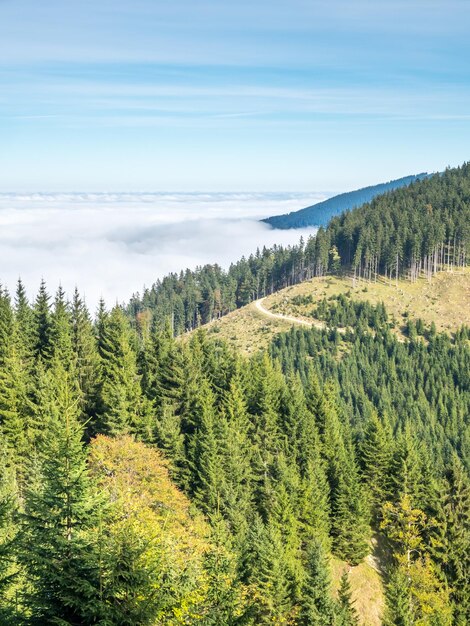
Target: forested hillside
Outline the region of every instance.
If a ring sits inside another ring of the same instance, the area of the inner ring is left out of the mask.
[[[61,288],[52,301],[44,282],[31,304],[20,281],[15,296],[0,290],[0,621],[1,625],[208,625],[377,626],[465,626],[470,620],[470,377],[470,330],[464,325],[444,334],[407,311],[403,329],[382,303],[359,302],[343,293],[316,298],[311,312],[323,327],[293,329],[274,338],[267,349],[247,357],[200,329],[183,342],[174,336],[280,287],[313,276],[343,270],[358,279],[375,280],[377,271],[387,275],[384,281],[430,279],[438,269],[456,270],[467,263],[469,242],[470,168],[469,164],[399,190],[332,221],[317,237],[294,248],[266,250],[234,265],[227,274],[214,266],[167,278],[126,307],[101,305],[93,320],[76,290],[70,303]],[[385,601],[371,597],[367,580],[358,585],[356,575],[360,563],[372,566],[384,589]]]
[[[273,216],[262,220],[277,229],[305,228],[311,226],[326,226],[332,217],[336,216],[345,211],[353,209],[373,200],[375,197],[405,186],[428,176],[425,172],[420,174],[404,177],[399,179],[349,192],[343,193],[316,204],[297,211],[286,214]]]
[[[359,563],[373,551],[387,587],[383,624],[466,625],[470,611],[469,572],[470,353],[468,328],[451,337],[424,326],[410,324],[408,340],[401,342],[392,334],[384,306],[353,307],[342,301],[323,301],[322,314],[332,328],[293,330],[276,339],[268,352],[245,359],[221,342],[208,342],[202,330],[185,343],[173,340],[171,328],[161,329],[157,321],[138,333],[119,306],[108,312],[102,304],[93,323],[77,292],[70,304],[60,290],[51,304],[44,283],[31,307],[20,282],[13,302],[4,290],[0,298],[0,415],[1,437],[0,548],[0,624],[278,624],[343,626],[369,622],[363,614],[360,620],[350,594],[349,567]],[[331,593],[330,553],[344,561],[339,596]],[[354,329],[342,335],[333,328],[345,320]]]
[[[145,324],[153,317],[162,325],[170,318],[175,335],[190,330],[278,290],[314,277],[342,270],[367,280],[376,280],[379,274],[387,276],[390,280],[402,277],[412,280],[425,275],[429,280],[440,269],[454,269],[468,264],[470,243],[470,163],[454,168],[378,197],[370,203],[332,219],[326,228],[320,228],[316,236],[300,241],[299,245],[285,248],[278,246],[260,251],[232,265],[227,272],[215,265],[170,275],[157,282],[141,296],[135,294],[127,308],[129,315]]]

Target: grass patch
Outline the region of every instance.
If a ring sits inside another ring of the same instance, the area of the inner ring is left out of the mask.
[[[331,276],[313,279],[280,291],[266,298],[263,303],[266,308],[273,312],[298,318],[310,322],[314,321],[314,310],[318,301],[324,298],[334,298],[342,293],[358,301],[367,301],[375,305],[383,301],[392,321],[397,328],[404,327],[407,319],[421,318],[427,327],[434,321],[437,331],[453,332],[463,324],[470,325],[470,267],[458,273],[442,272],[433,278],[432,283],[422,278],[414,283],[405,280],[389,282],[381,276],[377,282],[366,283],[357,280],[354,286],[352,279],[344,276]],[[227,340],[246,355],[267,347],[274,335],[289,330],[294,323],[287,320],[269,318],[257,309],[253,303],[208,325],[210,336]]]

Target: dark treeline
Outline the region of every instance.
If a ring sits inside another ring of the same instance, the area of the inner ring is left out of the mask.
[[[375,197],[381,195],[398,188],[406,186],[420,179],[427,177],[427,173],[408,176],[391,181],[340,194],[318,203],[300,210],[286,214],[273,216],[262,220],[267,223],[278,229],[282,229],[303,228],[311,226],[326,226],[332,217],[338,215],[347,210],[353,209],[373,200]]]
[[[467,265],[470,242],[470,162],[459,168],[451,169],[375,199],[369,204],[332,220],[327,229],[331,244],[336,246],[343,264],[351,265],[356,275],[371,279],[379,273],[389,276],[406,276],[414,280],[421,274],[430,277],[442,267],[453,269]]]
[[[328,322],[347,320],[353,331],[294,330],[275,339],[270,352],[244,359],[222,343],[207,341],[202,330],[187,341],[175,341],[169,326],[162,329],[156,320],[138,333],[119,306],[108,312],[102,304],[93,322],[77,293],[70,304],[60,289],[52,303],[43,284],[31,306],[20,283],[13,302],[5,291],[0,295],[0,565],[0,623],[5,624],[129,625],[134,624],[202,624],[206,625],[273,624],[350,626],[359,623],[351,598],[346,566],[337,598],[332,594],[328,559],[331,552],[353,566],[370,554],[372,536],[378,537],[387,598],[384,625],[462,626],[468,622],[470,605],[468,581],[470,495],[469,468],[470,348],[465,327],[452,338],[410,322],[408,340],[397,341],[383,307],[355,308],[342,299],[320,305]],[[170,477],[185,495],[175,489],[156,448],[168,459]]]
[[[133,296],[127,308],[128,314],[146,324],[153,315],[162,326],[170,318],[175,335],[198,327],[256,299],[288,286],[316,276],[322,276],[330,272],[349,271],[357,278],[375,281],[380,273],[390,278],[405,277],[415,281],[420,275],[430,279],[435,272],[442,269],[454,270],[468,264],[470,241],[470,163],[459,168],[451,169],[378,197],[371,202],[333,219],[326,228],[320,228],[316,236],[290,247],[275,246],[271,249],[264,249],[232,265],[227,272],[214,264],[168,276],[157,282],[141,296]]]

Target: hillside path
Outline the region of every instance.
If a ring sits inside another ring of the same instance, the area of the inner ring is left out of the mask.
[[[257,309],[263,314],[269,317],[283,320],[291,322],[309,327],[314,327],[319,329],[323,329],[327,326],[323,322],[319,321],[309,321],[291,316],[275,313],[269,310],[264,307],[263,302],[266,298],[262,298],[255,301],[254,304]]]

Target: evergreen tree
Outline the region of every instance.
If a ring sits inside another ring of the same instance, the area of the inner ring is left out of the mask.
[[[33,312],[26,295],[26,291],[20,278],[17,284],[17,289],[15,295],[15,302],[14,311],[16,323],[16,348],[22,365],[29,370],[32,364],[34,348],[34,325]]]
[[[50,306],[50,297],[47,291],[45,282],[42,279],[33,309],[33,347],[35,356],[40,357],[44,362],[48,362],[52,355],[52,328]]]
[[[21,619],[19,608],[14,602],[15,594],[15,584],[19,573],[14,551],[14,546],[18,528],[15,524],[15,515],[19,504],[16,486],[15,471],[11,456],[0,436],[0,622],[6,626],[18,624]]]
[[[97,396],[100,376],[99,359],[94,329],[89,313],[77,290],[75,288],[72,304],[71,314],[73,359],[76,365],[76,375],[80,392],[80,406],[83,420],[88,421],[95,417],[96,413]],[[90,432],[95,426],[92,421],[87,427]]]
[[[97,427],[100,432],[111,434],[130,432],[139,433],[150,440],[153,426],[152,422],[151,407],[142,394],[136,364],[136,356],[128,323],[121,309],[115,306],[109,315],[101,313],[98,322],[98,344],[101,361],[101,375],[100,379],[98,409],[99,414]]]
[[[357,611],[354,607],[354,602],[352,599],[352,595],[348,572],[345,570],[341,576],[340,587],[338,593],[338,626],[358,626],[359,622]]]
[[[14,318],[8,294],[1,292],[0,297],[0,432],[4,435],[6,443],[16,463],[17,477],[20,486],[22,485],[26,459],[33,440],[32,410],[29,389],[29,364],[22,362],[18,324]]]
[[[47,437],[43,438],[38,474],[27,490],[25,496],[25,511],[22,517],[22,523],[19,559],[25,568],[30,584],[24,591],[26,605],[31,614],[31,623],[40,625],[57,623],[75,625],[93,623],[99,601],[99,586],[98,565],[91,530],[96,525],[100,504],[86,467],[86,453],[82,440],[83,429],[78,420],[77,399],[67,373],[60,365],[51,376],[47,428]]]
[[[300,626],[334,626],[335,622],[335,606],[331,594],[331,586],[327,560],[319,543],[312,541],[307,547],[305,558],[306,558],[306,575],[302,590],[302,597],[299,618],[299,622]]]
[[[331,498],[333,550],[342,558],[354,565],[359,563],[368,552],[368,513],[365,497],[364,489],[360,481],[357,464],[348,429],[346,425],[340,422],[336,403],[334,390],[328,386],[317,412],[321,430],[323,434],[323,449],[327,464],[327,470],[331,493]]]
[[[363,440],[361,441],[360,448],[361,462],[364,469],[363,476],[368,490],[371,496],[371,512],[376,516],[385,502],[388,495],[388,488],[390,467],[392,454],[391,435],[387,430],[375,412],[373,412],[365,428]]]
[[[51,347],[54,358],[60,360],[65,370],[75,369],[76,364],[73,352],[72,341],[72,327],[69,306],[65,298],[65,293],[60,285],[56,294],[50,321],[50,333]]]
[[[233,626],[247,622],[250,601],[247,597],[248,589],[238,580],[238,563],[232,548],[232,542],[230,533],[225,522],[219,512],[210,516],[211,530],[211,546],[204,558],[204,567],[209,576],[208,587],[207,607],[201,623],[205,626]]]
[[[451,466],[446,472],[440,503],[436,516],[431,522],[430,551],[450,587],[454,610],[454,621],[457,626],[465,624],[470,617],[470,481],[459,458],[454,453]]]
[[[215,414],[214,397],[208,382],[203,379],[196,402],[196,413],[193,417],[195,425],[195,431],[192,437],[190,463],[193,468],[193,482],[192,489],[195,499],[206,513],[219,510],[221,493],[222,493],[224,480],[223,465],[219,443],[217,419]]]
[[[285,555],[279,530],[273,526],[266,526],[258,515],[256,516],[251,525],[245,557],[245,574],[250,582],[254,587],[253,619],[256,624],[282,623],[290,620],[293,607],[291,599],[291,587],[285,563]]]
[[[251,425],[247,409],[243,388],[243,384],[240,371],[231,380],[229,389],[225,392],[223,400],[223,417],[219,419],[220,431],[220,444],[222,448],[224,480],[221,504],[223,508],[225,517],[229,521],[231,529],[238,541],[243,541],[248,530],[248,521],[252,515],[253,503],[253,473],[252,469],[253,455],[250,439]]]

